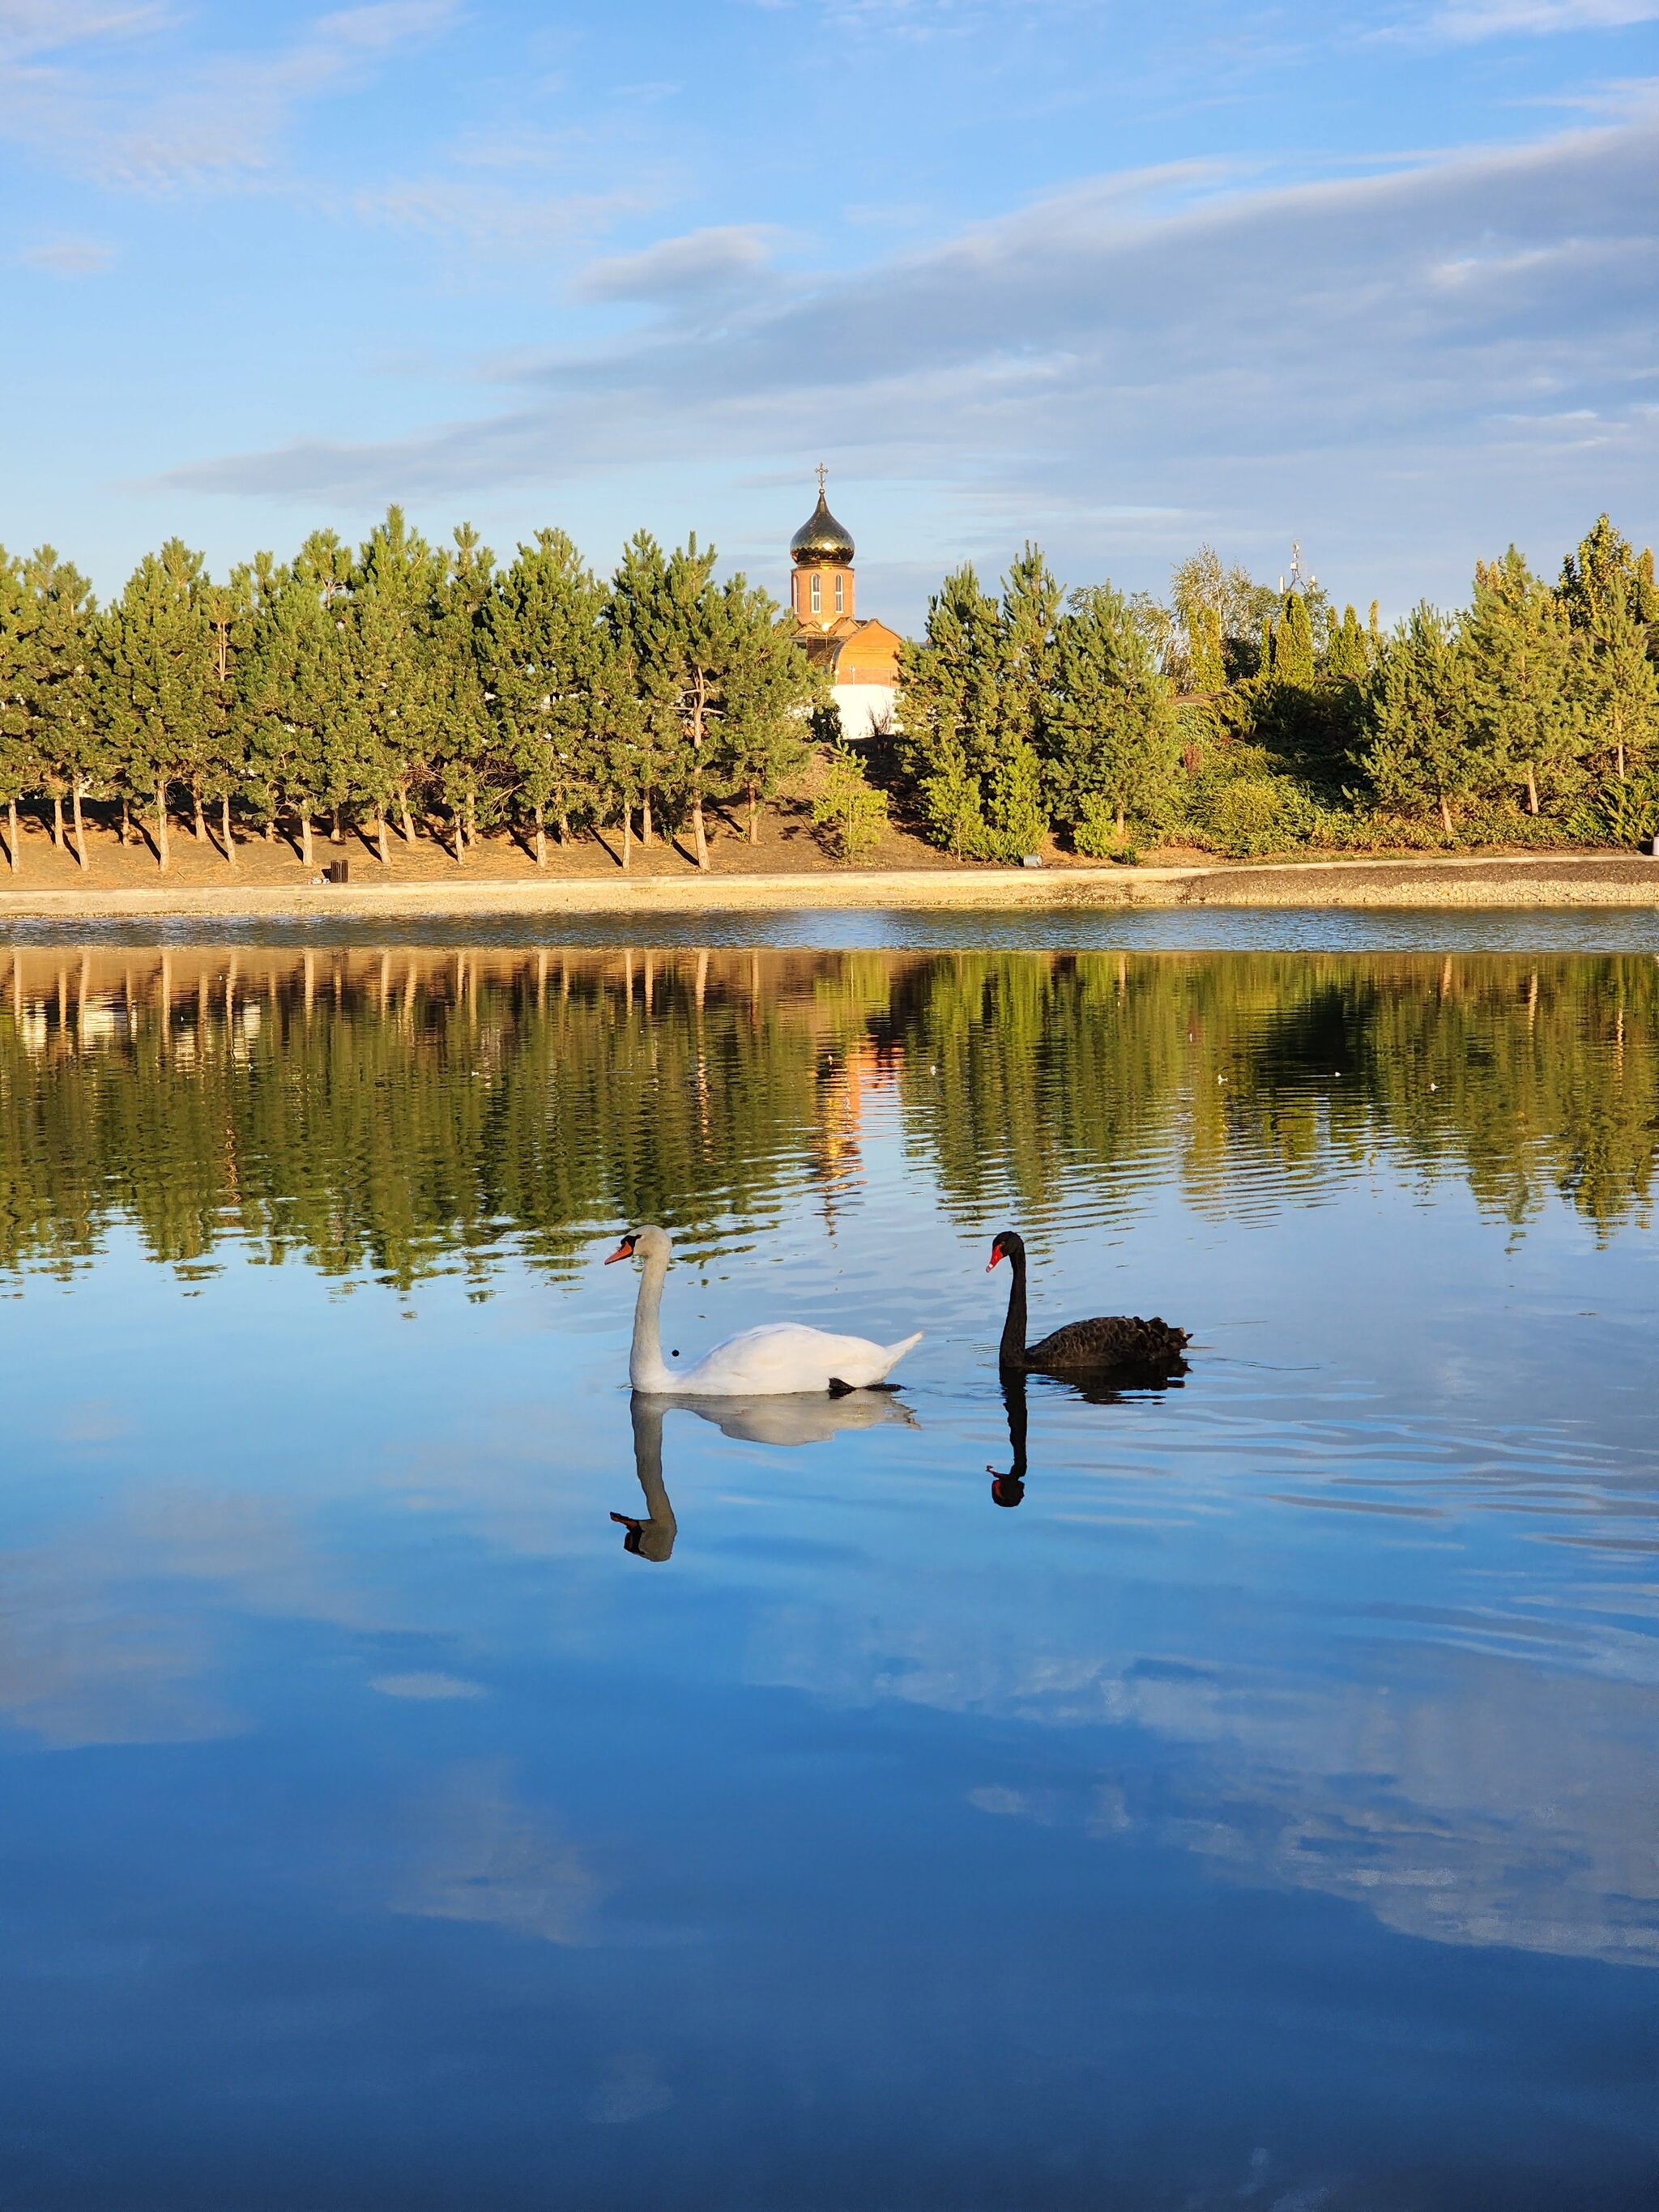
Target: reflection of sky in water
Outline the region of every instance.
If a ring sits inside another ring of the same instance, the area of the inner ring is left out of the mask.
[[[1024,1504],[997,1510],[986,1468],[1010,1463],[991,1354],[1006,1285],[983,1274],[988,1226],[942,1190],[927,1115],[885,1081],[769,1137],[781,1156],[756,1220],[728,1213],[668,1280],[665,1341],[690,1352],[756,1317],[821,1317],[884,1338],[925,1325],[899,1404],[863,1411],[672,1408],[640,1425],[621,1387],[633,1285],[592,1221],[571,1276],[552,1283],[507,1242],[487,1278],[444,1273],[402,1293],[219,1243],[209,1270],[157,1267],[127,1226],[64,1282],[30,1273],[4,1314],[8,1469],[0,1510],[0,1910],[6,1916],[0,2195],[27,2206],[928,2205],[1631,2206],[1651,2201],[1659,1911],[1655,1708],[1655,1242],[1634,1214],[1603,1234],[1546,1183],[1520,1234],[1459,1175],[1428,1179],[1386,1145],[1245,1151],[1206,1182],[1162,1139],[1115,1168],[1126,1203],[1054,1204],[1033,1262],[1033,1322],[1133,1304],[1187,1322],[1197,1340],[1184,1388],[1108,1407],[1032,1384]],[[673,1539],[628,1557],[615,1514],[662,1529]]]

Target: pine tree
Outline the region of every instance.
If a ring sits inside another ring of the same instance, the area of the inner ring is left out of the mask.
[[[1659,679],[1652,658],[1656,647],[1651,550],[1638,556],[1604,514],[1565,564],[1557,593],[1572,630],[1576,694],[1583,710],[1590,765],[1596,773],[1623,783],[1632,771],[1644,769],[1659,744]]]
[[[169,811],[172,788],[198,773],[207,744],[211,720],[209,694],[213,659],[203,559],[174,538],[141,562],[101,625],[94,665],[94,690],[100,719],[111,738],[114,779],[131,794],[153,802],[158,866],[164,872],[170,866]]]
[[[1411,815],[1437,814],[1448,842],[1455,835],[1455,809],[1474,799],[1486,796],[1498,780],[1498,764],[1483,750],[1473,725],[1467,689],[1468,664],[1451,623],[1424,602],[1386,642],[1369,684],[1370,740],[1362,766],[1380,799]]]
[[[1051,799],[1057,817],[1070,825],[1078,849],[1101,857],[1123,844],[1130,817],[1152,827],[1169,819],[1182,755],[1170,684],[1157,665],[1147,635],[1121,593],[1104,585],[1073,593],[1056,636],[1054,696],[1046,719],[1045,743]]]
[[[455,855],[461,860],[467,847],[509,813],[513,793],[500,772],[504,764],[489,759],[492,729],[479,657],[483,611],[493,595],[495,559],[471,525],[462,524],[453,531],[453,550],[445,557],[432,613],[429,655],[436,709],[433,732],[434,784],[455,824]]]
[[[1528,812],[1538,816],[1544,796],[1554,803],[1571,797],[1583,779],[1577,761],[1577,717],[1571,683],[1571,635],[1565,611],[1556,594],[1534,574],[1513,545],[1499,561],[1476,565],[1473,604],[1461,634],[1472,724],[1482,748],[1525,793]]]
[[[550,811],[562,843],[569,838],[573,818],[593,818],[598,796],[608,785],[604,720],[617,692],[614,645],[605,623],[606,591],[564,533],[544,529],[501,573],[480,612],[478,637],[480,665],[495,734],[494,751],[520,820],[533,832],[536,864],[545,866],[545,825]]]
[[[775,600],[738,574],[725,586],[726,625],[732,648],[722,684],[720,760],[722,780],[732,792],[742,793],[746,804],[748,842],[760,842],[760,808],[783,781],[799,769],[806,757],[803,732],[813,708],[826,703],[828,684],[807,661],[795,640],[793,624]]]
[[[340,599],[338,617],[349,652],[353,705],[347,750],[336,755],[330,788],[343,795],[334,803],[355,803],[372,809],[379,823],[394,806],[405,843],[415,841],[412,806],[465,789],[451,761],[446,790],[437,790],[443,715],[463,680],[457,659],[441,667],[433,635],[442,579],[442,564],[422,537],[410,528],[401,508],[392,506],[363,545],[349,575],[349,597]],[[337,587],[327,580],[324,587],[334,604]],[[475,727],[464,733],[469,747],[477,734]],[[457,644],[457,629],[453,626],[446,646]],[[474,703],[468,694],[464,703],[470,715]],[[338,559],[331,545],[325,558]]]
[[[997,694],[1000,654],[999,611],[969,565],[949,575],[931,601],[922,641],[907,642],[901,651],[898,713],[902,760],[916,790],[926,829],[934,842],[960,857],[981,855],[988,847],[984,785],[996,754]]]
[[[26,679],[33,751],[46,789],[53,802],[54,842],[63,846],[62,808],[65,796],[71,803],[74,851],[82,870],[90,864],[82,806],[108,772],[107,747],[94,710],[92,665],[96,605],[88,580],[49,546],[42,546],[25,563],[24,581],[33,612]]]
[[[18,872],[21,863],[17,805],[38,788],[40,765],[33,746],[30,675],[35,612],[21,562],[0,547],[0,794],[5,798],[8,813],[7,851],[10,872]]]
[[[1054,698],[1056,629],[1062,593],[1039,549],[1028,543],[1005,577],[998,618],[994,754],[988,775],[982,778],[986,853],[991,857],[1013,860],[1039,850],[1048,831],[1040,750]]]

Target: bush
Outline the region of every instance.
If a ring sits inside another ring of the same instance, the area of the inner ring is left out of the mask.
[[[1614,780],[1576,810],[1565,826],[1577,837],[1589,843],[1646,848],[1659,830],[1659,775],[1650,775],[1621,781]]]
[[[870,857],[888,830],[889,819],[886,797],[870,784],[862,762],[849,746],[836,744],[823,755],[825,771],[822,786],[811,805],[812,820],[827,848],[841,861],[854,865]]]
[[[1188,791],[1186,829],[1195,842],[1206,848],[1231,857],[1252,857],[1319,842],[1334,823],[1297,781],[1274,769],[1261,748],[1235,744],[1195,776]]]

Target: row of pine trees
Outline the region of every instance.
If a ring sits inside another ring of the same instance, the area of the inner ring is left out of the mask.
[[[713,549],[665,550],[647,533],[632,539],[608,584],[596,576],[562,534],[544,531],[502,567],[465,525],[446,550],[429,546],[395,507],[356,552],[331,531],[314,533],[284,566],[265,553],[215,584],[199,556],[175,538],[141,562],[117,600],[100,610],[83,576],[48,546],[20,561],[0,551],[0,800],[9,808],[9,856],[17,867],[19,804],[48,805],[55,835],[87,866],[86,805],[117,809],[124,843],[142,823],[165,870],[173,823],[180,816],[236,866],[237,829],[290,835],[309,865],[316,822],[354,824],[387,857],[389,839],[432,829],[461,862],[482,835],[508,828],[545,864],[548,839],[615,827],[626,862],[636,832],[648,843],[666,820],[686,830],[700,866],[708,866],[707,805],[738,795],[757,838],[760,803],[800,761],[802,723],[821,691],[773,600],[739,576],[718,581]]]
[[[1626,842],[1659,832],[1659,602],[1651,551],[1637,555],[1604,515],[1565,560],[1553,584],[1536,574],[1516,550],[1476,568],[1470,605],[1453,615],[1422,605],[1392,631],[1334,606],[1316,585],[1265,588],[1206,548],[1176,568],[1168,605],[1102,586],[1064,594],[1039,551],[1028,547],[994,597],[968,567],[948,577],[930,605],[924,636],[904,653],[897,758],[927,834],[962,857],[1010,859],[1036,851],[1054,833],[1080,853],[1105,856],[1145,837],[1183,838],[1222,852],[1440,842]]]
[[[108,809],[125,842],[143,827],[163,869],[180,818],[235,865],[239,835],[289,835],[309,866],[315,824],[356,827],[386,860],[392,839],[438,835],[460,863],[481,836],[507,829],[544,866],[550,841],[614,832],[619,860],[672,827],[708,866],[708,808],[737,802],[757,842],[763,804],[803,766],[807,732],[833,725],[826,692],[775,601],[741,576],[717,580],[714,551],[635,536],[606,581],[560,532],[544,532],[501,565],[467,525],[436,550],[394,507],[358,550],[320,531],[285,565],[262,553],[222,583],[176,538],[143,561],[117,599],[100,610],[85,578],[47,546],[22,560],[0,553],[0,798],[15,870],[20,806],[46,810],[55,837],[87,865],[86,808]],[[1057,841],[1097,858],[1176,838],[1223,852],[1506,839],[1628,842],[1659,832],[1659,601],[1650,551],[1638,556],[1603,515],[1548,582],[1514,550],[1476,569],[1470,605],[1450,616],[1424,605],[1390,632],[1300,581],[1275,592],[1204,548],[1175,568],[1167,605],[1103,584],[1065,594],[1039,550],[1028,547],[994,596],[963,568],[931,599],[924,636],[903,648],[896,727],[871,757],[902,819],[962,859],[1014,860]],[[836,773],[862,786],[864,770],[842,755]]]

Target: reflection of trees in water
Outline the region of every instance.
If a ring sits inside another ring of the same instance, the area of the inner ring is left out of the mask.
[[[862,1120],[872,1094],[896,1088],[908,1147],[967,1219],[1006,1208],[1127,1211],[1167,1174],[1206,1211],[1275,1210],[1347,1177],[1381,1149],[1410,1170],[1462,1176],[1484,1206],[1520,1224],[1555,1190],[1605,1232],[1641,1214],[1650,1197],[1659,1126],[1659,965],[1638,957],[771,953],[89,949],[0,955],[0,1264],[74,1264],[115,1220],[131,1218],[155,1255],[188,1266],[235,1235],[272,1257],[301,1251],[325,1270],[406,1281],[457,1262],[481,1275],[504,1237],[560,1269],[595,1220],[660,1218],[691,1234],[717,1215],[764,1216],[807,1182],[833,1201],[861,1172]]]

